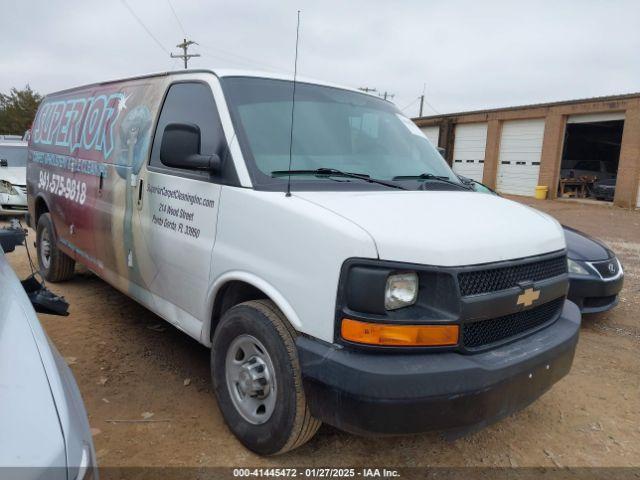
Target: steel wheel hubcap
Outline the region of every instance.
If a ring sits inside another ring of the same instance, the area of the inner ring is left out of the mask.
[[[41,234],[40,245],[40,258],[42,262],[42,266],[44,269],[48,269],[50,264],[51,250],[51,243],[49,237],[48,229],[44,229]]]
[[[272,361],[265,347],[261,342],[251,335],[244,334],[237,337],[231,344],[227,352],[225,363],[225,375],[229,394],[236,409],[244,419],[253,424],[261,424],[266,422],[271,416],[275,408],[276,396],[276,380]]]

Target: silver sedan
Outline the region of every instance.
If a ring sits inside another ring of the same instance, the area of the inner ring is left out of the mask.
[[[27,293],[6,259],[3,248],[0,248],[0,469],[2,478],[33,479],[39,478],[54,479],[82,479],[97,478],[94,448],[85,408],[73,375],[63,359],[50,341],[38,320],[34,307],[39,299],[32,295],[48,291],[43,290]],[[14,247],[9,235],[0,235],[0,246],[9,251]],[[45,303],[50,300],[44,296]]]

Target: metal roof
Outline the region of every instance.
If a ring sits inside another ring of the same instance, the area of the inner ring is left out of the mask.
[[[435,119],[447,117],[453,117],[469,115],[509,111],[538,108],[544,108],[582,103],[601,102],[607,102],[631,99],[640,97],[640,92],[632,93],[594,97],[579,99],[540,103],[506,107],[501,107],[489,109],[466,111],[418,117],[413,118],[414,121]]]

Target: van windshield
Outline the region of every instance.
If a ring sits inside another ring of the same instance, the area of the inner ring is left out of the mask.
[[[0,165],[8,167],[26,167],[28,150],[27,150],[26,146],[12,146],[0,145]]]
[[[330,169],[353,173],[375,179],[401,184],[406,188],[416,188],[422,184],[443,180],[454,183],[453,190],[460,183],[440,154],[412,121],[402,115],[393,104],[366,94],[330,87],[298,82],[296,86],[296,98],[291,149],[292,160],[289,168],[293,83],[289,81],[248,77],[228,77],[223,79],[223,86],[243,153],[254,184],[258,187],[271,187],[282,188],[288,179],[281,172],[289,170],[298,172],[290,178],[292,186],[298,189],[313,188],[386,188],[378,184],[372,184],[344,176],[314,175],[313,170]]]

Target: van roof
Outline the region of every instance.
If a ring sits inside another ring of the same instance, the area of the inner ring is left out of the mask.
[[[210,73],[220,78],[241,76],[246,77],[266,78],[271,79],[286,80],[293,81],[293,75],[289,73],[277,73],[255,70],[229,69],[186,69],[153,73],[101,82],[74,87],[50,93],[45,96],[52,96],[77,90],[136,80],[150,78],[172,76],[177,76],[185,74],[202,73]],[[372,94],[353,88],[305,77],[297,76],[295,81],[342,89],[372,96]]]

